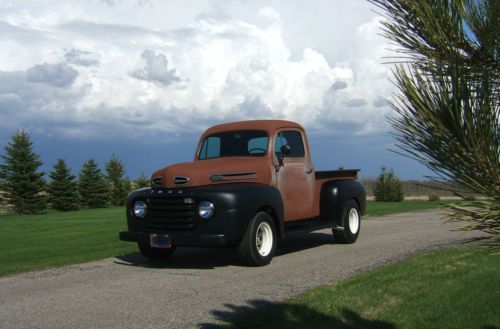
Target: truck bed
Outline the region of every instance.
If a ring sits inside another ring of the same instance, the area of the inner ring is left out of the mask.
[[[359,169],[348,169],[344,170],[338,170],[320,171],[316,171],[315,174],[315,179],[318,180],[324,180],[345,179],[351,179],[356,180],[358,179],[358,175]]]

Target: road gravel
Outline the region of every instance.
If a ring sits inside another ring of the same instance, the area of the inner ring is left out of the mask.
[[[273,302],[281,301],[315,287],[331,283],[377,267],[403,259],[413,254],[451,244],[462,243],[471,239],[475,234],[451,231],[459,226],[454,223],[443,224],[441,211],[432,210],[373,218],[363,220],[359,240],[353,245],[334,244],[331,231],[327,230],[291,237],[280,244],[278,253],[269,266],[254,268],[241,265],[234,251],[219,249],[179,248],[167,265],[155,266],[137,254],[88,263],[0,278],[0,329],[17,328],[211,328],[247,310]]]

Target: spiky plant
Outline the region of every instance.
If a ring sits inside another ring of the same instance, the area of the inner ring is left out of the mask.
[[[389,120],[397,132],[396,136],[401,153],[413,158],[424,164],[436,174],[435,179],[449,184],[449,188],[459,195],[479,195],[479,201],[468,201],[450,206],[449,220],[470,222],[462,230],[479,230],[487,234],[483,237],[486,243],[496,248],[500,247],[500,45],[500,0],[369,0],[384,11],[383,34],[397,45],[398,63],[395,70],[395,81],[399,90],[391,105],[397,114]]]

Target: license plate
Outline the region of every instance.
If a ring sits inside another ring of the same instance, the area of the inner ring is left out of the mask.
[[[150,236],[150,246],[154,248],[170,248],[171,246],[171,239],[169,235],[165,234],[157,234],[151,233]]]

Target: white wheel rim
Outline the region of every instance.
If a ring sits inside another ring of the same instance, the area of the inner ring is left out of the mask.
[[[359,228],[359,216],[358,212],[355,208],[351,208],[349,214],[349,227],[352,234],[356,234],[358,232]]]
[[[261,222],[256,231],[256,248],[260,255],[264,257],[268,255],[271,251],[273,244],[273,237],[272,230],[270,226],[267,222]]]

